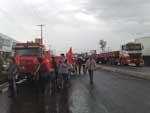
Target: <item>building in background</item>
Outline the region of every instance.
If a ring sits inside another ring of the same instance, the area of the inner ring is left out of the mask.
[[[17,42],[15,40],[9,37],[8,36],[1,33],[0,34],[0,55],[3,55],[10,54],[12,50],[12,46]]]

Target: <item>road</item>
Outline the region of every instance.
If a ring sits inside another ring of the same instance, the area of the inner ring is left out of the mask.
[[[101,65],[99,66],[104,66],[112,68],[116,68],[120,69],[133,71],[145,73],[150,73],[150,67],[148,66],[141,66],[137,67],[132,65],[128,66],[123,66],[109,65]]]
[[[95,72],[94,81],[94,85],[90,85],[88,80],[88,76],[86,75],[82,75],[75,77],[72,78],[70,88],[67,88],[51,96],[47,94],[46,95],[38,94],[35,89],[34,86],[27,82],[24,83],[19,85],[19,87],[18,91],[19,91],[18,95],[16,99],[12,99],[7,97],[7,92],[2,94],[0,94],[0,113],[150,113],[150,84],[149,80],[146,80],[134,78],[127,76],[123,76],[119,74],[100,70]]]

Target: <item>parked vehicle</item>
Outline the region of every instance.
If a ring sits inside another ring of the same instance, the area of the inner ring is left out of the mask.
[[[121,50],[119,51],[115,51],[105,52],[98,54],[97,55],[97,63],[101,62],[103,64],[110,63],[108,64],[116,65],[121,64],[119,65],[123,65],[136,64],[134,65],[138,66],[143,63],[142,54],[142,47],[141,43],[132,42],[121,46]]]
[[[35,74],[34,76],[34,73],[37,68],[38,63],[38,59],[39,57],[43,57],[45,50],[44,44],[43,46],[41,43],[34,41],[36,42],[30,42],[20,43],[16,43],[15,47],[14,45],[13,47],[13,51],[14,49],[15,54],[19,54],[20,58],[21,74],[18,76],[22,78],[22,77],[26,77],[30,79],[34,79],[37,78]]]
[[[150,66],[150,37],[142,37],[144,38],[135,39],[135,42],[140,43],[142,44],[144,48],[142,52],[142,55],[144,62],[145,65]]]

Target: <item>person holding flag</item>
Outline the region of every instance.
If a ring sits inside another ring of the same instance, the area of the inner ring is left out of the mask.
[[[36,71],[36,73],[39,72],[40,77],[39,81],[40,79],[40,82],[42,89],[43,94],[45,92],[45,88],[48,83],[49,83],[50,77],[51,64],[51,60],[50,56],[51,58],[50,51],[48,51],[43,58],[38,58],[39,63],[38,67]]]
[[[67,53],[66,56],[68,63],[68,74],[67,79],[69,80],[71,75],[72,65],[72,46]]]
[[[43,59],[43,64],[44,62],[47,68],[49,72],[51,68],[51,55],[49,50],[45,55]]]

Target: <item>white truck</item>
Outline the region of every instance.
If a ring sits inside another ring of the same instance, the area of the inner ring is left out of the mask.
[[[143,46],[142,54],[144,62],[144,63],[146,66],[150,66],[150,37],[145,37],[141,38],[135,39],[135,42],[141,43]]]

